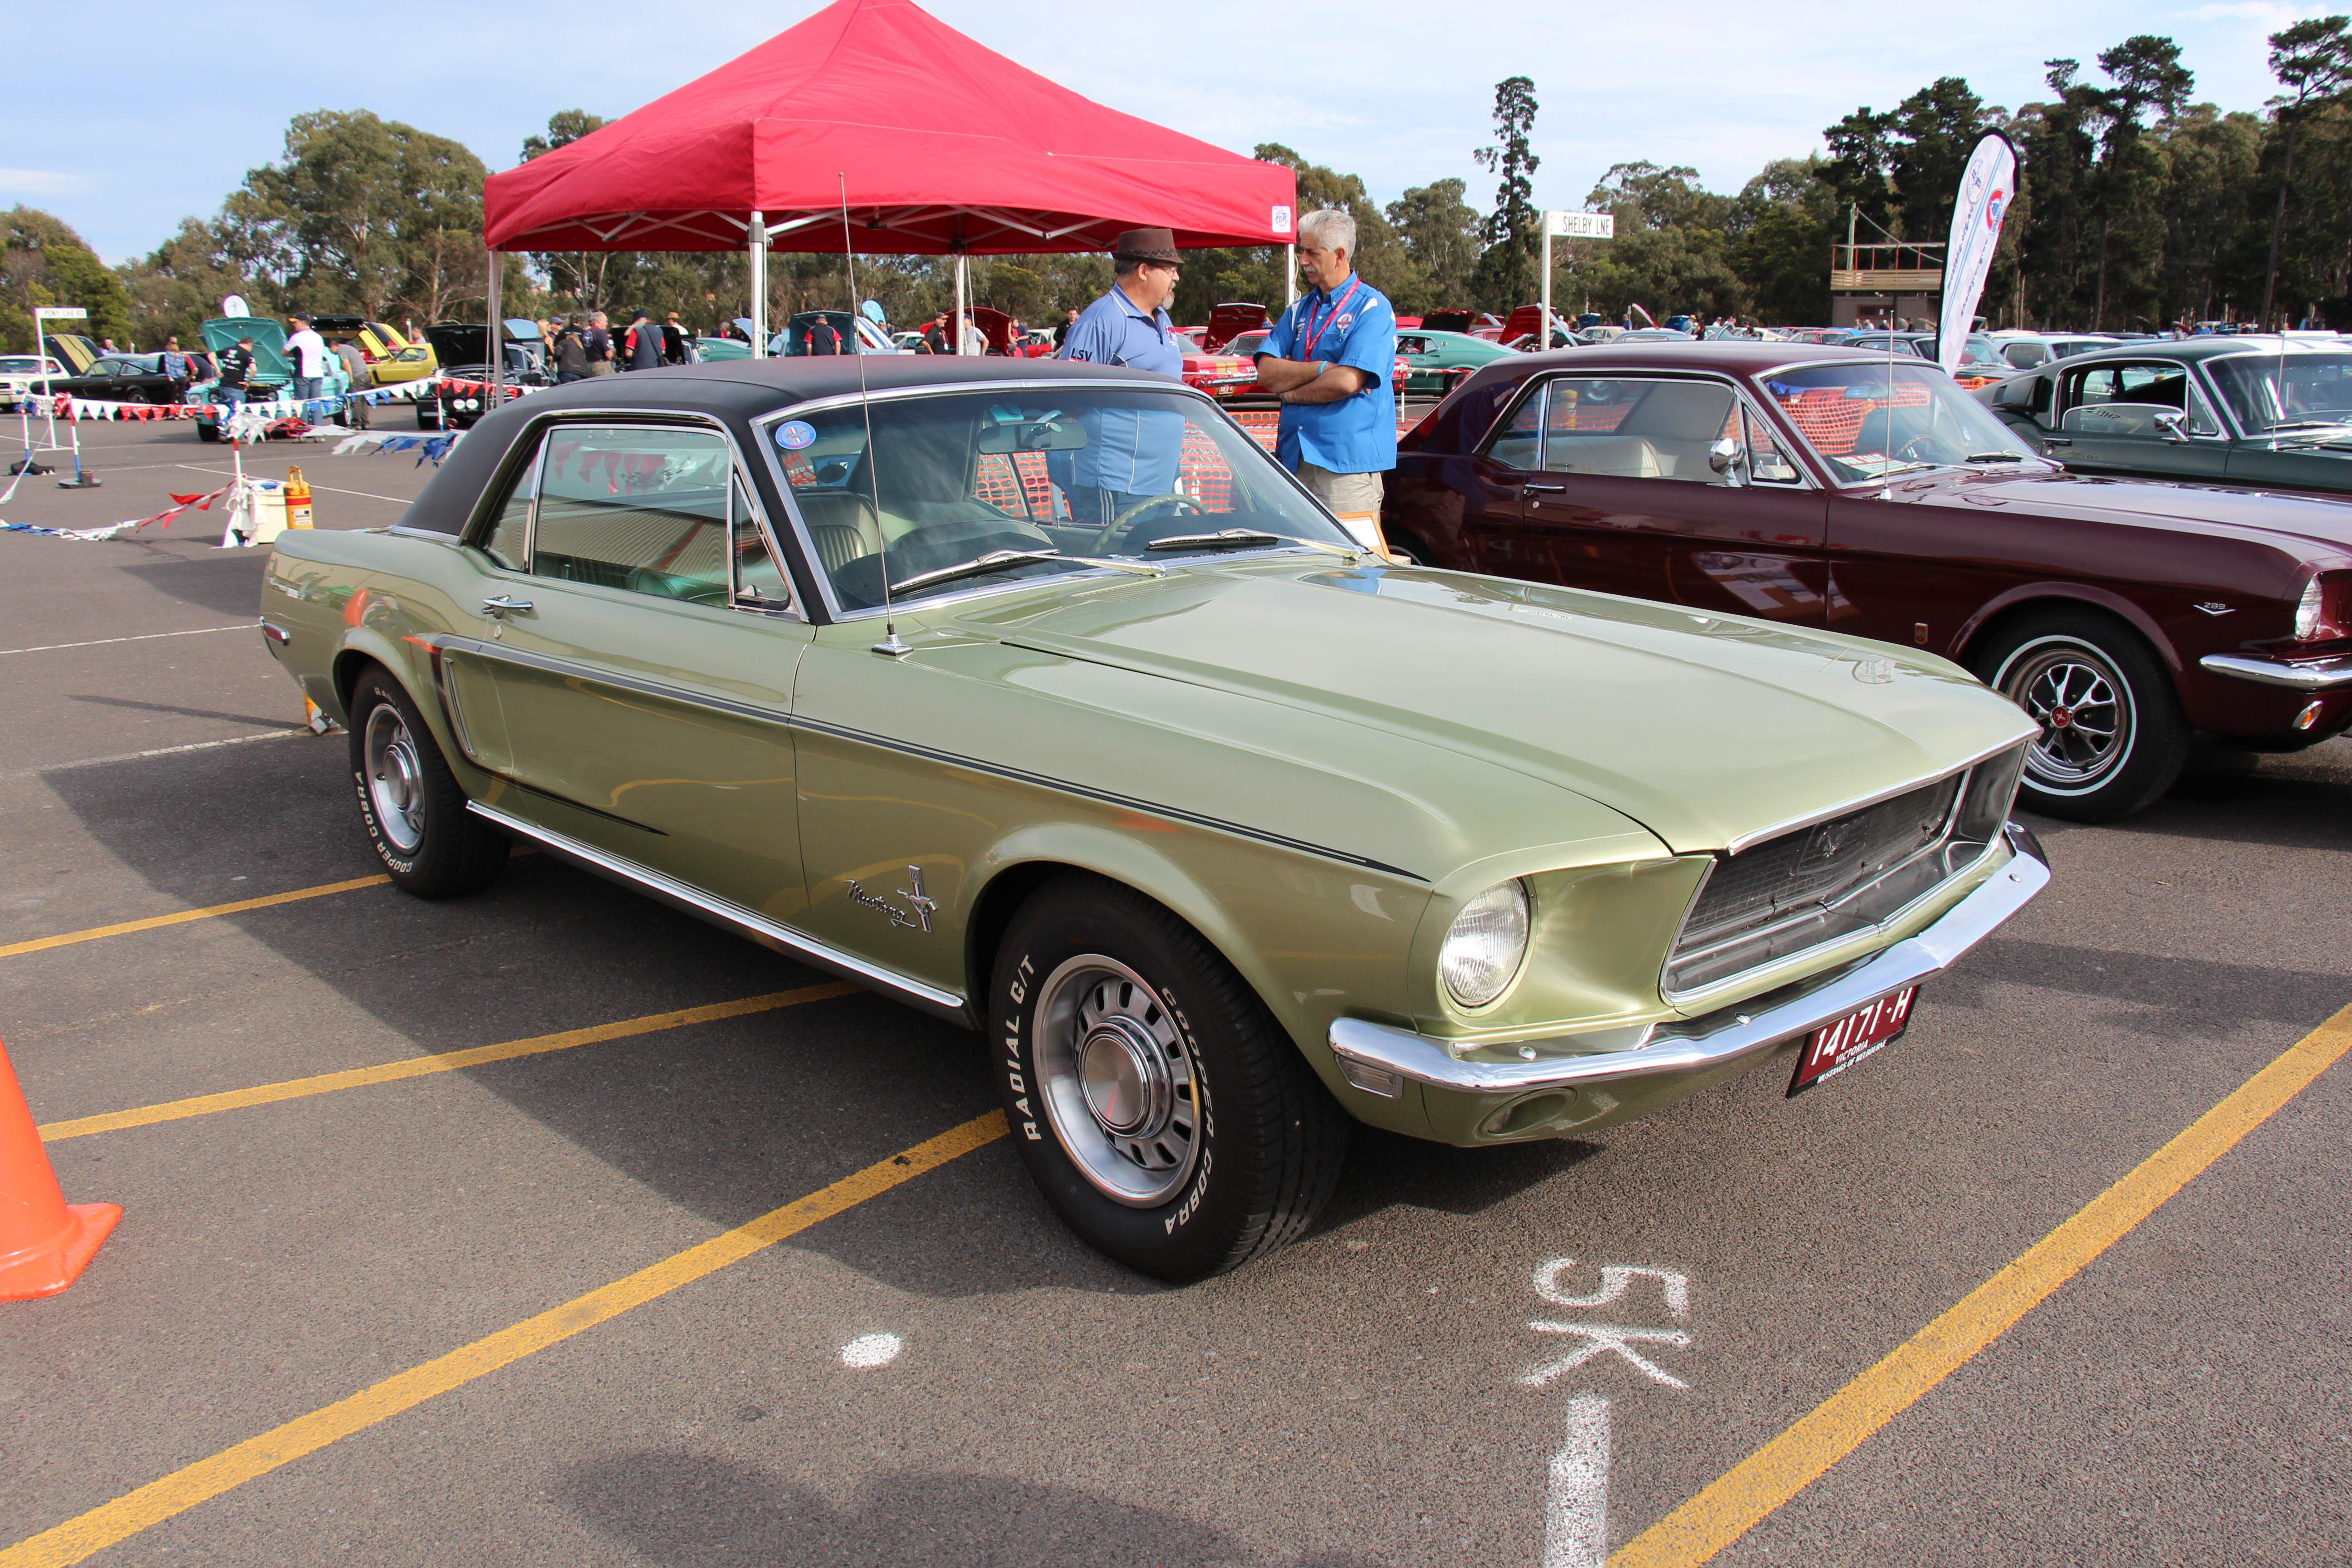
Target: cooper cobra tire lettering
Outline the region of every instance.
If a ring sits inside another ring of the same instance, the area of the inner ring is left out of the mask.
[[[1290,1038],[1231,964],[1190,925],[1136,890],[1089,874],[1069,871],[1040,885],[1010,921],[986,983],[1002,1103],[1023,1136],[1013,1144],[1048,1202],[1080,1237],[1109,1257],[1160,1279],[1183,1282],[1221,1273],[1291,1240],[1307,1226],[1337,1180],[1349,1123]],[[1177,1104],[1191,1107],[1158,1131],[1121,1135],[1097,1108],[1079,1069],[1100,1070],[1116,1019],[1154,1034],[1168,1057]]]

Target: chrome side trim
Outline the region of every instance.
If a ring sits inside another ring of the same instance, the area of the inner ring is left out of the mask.
[[[489,659],[620,689],[666,700],[781,726],[789,726],[794,721],[785,710],[619,672],[605,667],[514,647],[505,644],[444,634],[431,640],[436,648],[455,649]]]
[[[383,531],[390,534],[426,541],[446,546],[454,547],[463,542],[458,535],[439,531],[396,522]]]
[[[1815,812],[1739,836],[1726,845],[1724,854],[1736,855],[1747,848],[1782,835],[1843,816],[1961,773],[2031,740],[2037,731],[2030,724],[2018,734],[1979,753],[1968,757],[1954,766]]]
[[[445,635],[432,639],[434,645],[629,690],[655,698],[786,728],[807,731],[940,764],[1235,836],[1426,884],[1429,879],[1366,857],[1198,813],[799,715],[771,708],[624,674],[603,668],[489,642]]]
[[[1733,1006],[1686,1024],[1662,1024],[1648,1044],[1636,1049],[1514,1062],[1464,1061],[1454,1056],[1442,1038],[1357,1018],[1335,1019],[1327,1037],[1343,1069],[1391,1074],[1447,1091],[1497,1096],[1636,1079],[1675,1078],[1709,1072],[1762,1055],[1893,992],[1921,983],[1947,970],[2039,893],[2051,880],[2046,862],[2030,831],[2012,822],[2003,833],[2014,853],[2010,862],[1928,927],[1780,1004],[1751,1012]],[[1540,1051],[1576,1048],[1579,1037],[1520,1043]]]
[[[622,883],[679,910],[730,930],[795,958],[872,988],[946,1021],[971,1026],[965,997],[859,958],[735,903],[695,889],[678,879],[549,828],[527,822],[478,801],[468,801],[467,809],[512,834],[529,839],[551,855]]]
[[[2198,660],[2201,668],[2215,674],[2302,691],[2326,691],[2352,685],[2352,655],[2338,656],[2298,666],[2239,655],[2210,654]]]

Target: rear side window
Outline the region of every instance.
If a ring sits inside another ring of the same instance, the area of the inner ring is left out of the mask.
[[[1486,454],[1493,460],[1505,467],[1530,472],[1540,468],[1546,388],[1539,384],[1494,435]]]
[[[716,432],[671,428],[559,426],[550,432],[543,447],[530,569],[534,575],[717,605],[728,602],[732,471],[729,444]]]

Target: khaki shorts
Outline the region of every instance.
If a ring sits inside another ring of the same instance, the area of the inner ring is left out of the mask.
[[[1302,459],[1297,471],[1299,480],[1339,518],[1344,527],[1368,548],[1381,548],[1381,536],[1378,523],[1384,490],[1381,473],[1337,473]]]

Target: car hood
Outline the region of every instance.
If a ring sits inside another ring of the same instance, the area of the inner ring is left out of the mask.
[[[1888,492],[1891,498],[2048,510],[2191,531],[2221,532],[2247,537],[2268,536],[2284,548],[2294,549],[2292,540],[2321,543],[2339,552],[2352,549],[2352,500],[2159,480],[2044,472],[2005,477],[1990,474],[1924,476],[1907,482],[1898,478]]]
[[[2032,729],[2016,708],[1947,661],[1859,639],[1560,588],[1378,563],[1303,565],[1297,559],[1182,567],[1164,578],[1108,585],[1083,595],[979,600],[954,616],[959,626],[1014,645],[1286,706],[1423,743],[1568,789],[1641,824],[1676,853],[1722,849],[1948,772],[2027,737]]]

